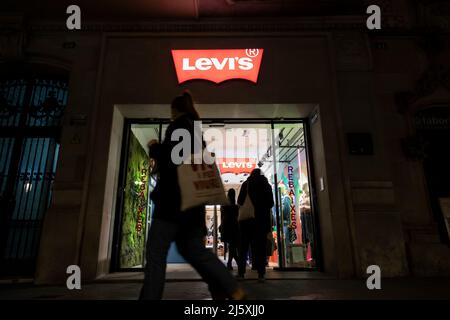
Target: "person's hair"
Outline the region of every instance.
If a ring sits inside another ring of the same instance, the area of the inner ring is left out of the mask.
[[[251,177],[257,176],[261,175],[261,169],[257,168],[255,168],[255,170],[254,168],[250,174]]]
[[[194,120],[198,120],[200,119],[199,115],[195,109],[193,100],[192,96],[189,92],[185,91],[182,95],[175,97],[173,101],[172,102],[171,107],[181,113],[183,113],[191,115],[194,119]]]
[[[236,204],[236,193],[235,189],[232,188],[228,190],[227,196],[230,203],[231,204],[233,205]]]

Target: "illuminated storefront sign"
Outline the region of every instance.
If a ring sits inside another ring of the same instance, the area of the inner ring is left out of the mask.
[[[246,173],[251,174],[252,170],[256,168],[256,163],[255,159],[243,159],[239,158],[231,159],[223,158],[225,159],[218,159],[219,165],[219,167],[221,174],[227,173],[231,173],[238,174]]]
[[[256,83],[257,81],[263,53],[263,49],[230,49],[218,50],[172,50],[172,54],[178,79],[178,83],[182,83],[189,80],[198,79],[208,80],[217,83],[232,79],[244,79]]]

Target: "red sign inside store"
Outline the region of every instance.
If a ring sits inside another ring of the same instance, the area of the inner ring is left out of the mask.
[[[224,158],[222,159],[218,159],[220,172],[221,174],[228,173],[242,174],[243,173],[251,173],[252,170],[256,168],[256,163],[255,159],[246,159],[240,158],[230,159]]]
[[[232,79],[244,79],[256,83],[257,81],[263,53],[263,49],[229,49],[219,50],[216,49],[212,50],[172,50],[172,54],[178,79],[178,83],[182,83],[189,80],[198,79],[208,80],[217,83]]]

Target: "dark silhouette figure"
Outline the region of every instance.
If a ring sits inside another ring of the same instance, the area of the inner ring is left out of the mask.
[[[185,129],[190,132],[192,147],[194,142],[194,121],[200,119],[194,107],[192,97],[188,92],[173,99],[171,107],[172,121],[168,127],[164,141],[160,144],[153,140],[149,142],[149,157],[156,160],[159,175],[156,186],[151,196],[155,206],[152,222],[149,231],[146,250],[146,260],[144,284],[140,294],[140,299],[162,299],[165,279],[167,256],[171,242],[175,241],[179,252],[187,262],[189,262],[208,284],[213,299],[240,299],[244,297],[244,293],[234,278],[227,270],[214,253],[207,249],[204,244],[204,238],[206,234],[206,228],[204,206],[197,207],[181,212],[180,208],[181,204],[180,188],[178,184],[177,167],[171,159],[171,152],[177,142],[171,141],[172,133],[177,129]]]
[[[274,205],[272,189],[266,177],[263,176],[260,169],[254,169],[247,180],[242,184],[238,199],[238,205],[243,206],[248,195],[254,208],[254,218],[239,221],[240,233],[241,239],[239,254],[239,263],[238,274],[241,278],[245,275],[246,259],[250,244],[252,244],[252,263],[258,273],[258,277],[261,282],[264,281],[266,262],[266,248],[268,235],[271,231],[272,226],[271,221],[271,209]]]
[[[239,211],[238,207],[236,203],[236,191],[233,189],[229,189],[227,196],[229,201],[228,205],[221,206],[221,227],[220,225],[221,238],[223,242],[227,243],[229,253],[228,255],[227,268],[232,271],[232,262],[233,258],[238,264],[238,252],[239,234],[238,215]]]

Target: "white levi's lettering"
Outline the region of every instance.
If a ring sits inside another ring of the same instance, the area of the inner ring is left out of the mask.
[[[195,66],[190,66],[190,63],[189,58],[184,58],[182,59],[183,63],[183,70],[195,70]]]
[[[226,162],[222,164],[223,169],[224,168],[247,168],[251,169],[253,167],[252,163],[236,162]]]
[[[250,58],[240,58],[239,61],[240,69],[245,70],[251,70],[253,67],[252,59]]]
[[[231,58],[229,60],[229,70],[235,70],[235,59]]]
[[[199,70],[205,71],[211,69],[211,65],[212,63],[210,59],[206,58],[200,58],[199,60],[198,58],[195,64],[196,68]]]
[[[222,62],[218,62],[220,61],[216,58],[211,58],[211,60],[213,64],[217,70],[223,70],[228,61],[228,58],[224,58]]]

